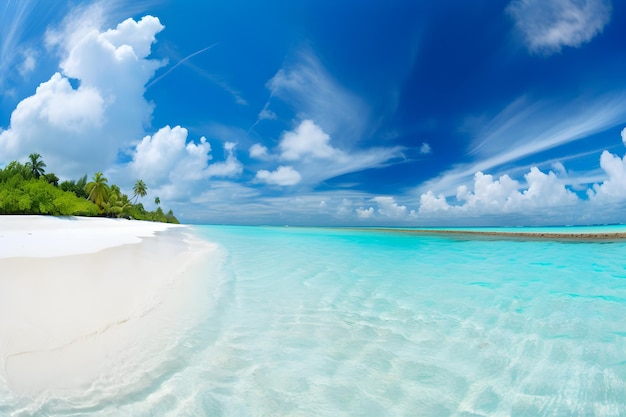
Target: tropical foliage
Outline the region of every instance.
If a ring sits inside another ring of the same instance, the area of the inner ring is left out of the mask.
[[[133,198],[135,198],[135,203],[137,199],[139,197],[145,197],[147,194],[147,187],[143,180],[139,179],[134,186],[133,189],[134,194]]]
[[[37,153],[33,153],[29,155],[29,162],[26,163],[26,167],[30,170],[31,174],[35,179],[39,179],[45,172],[44,168],[47,166],[41,159],[40,161],[41,155]]]
[[[133,195],[132,199],[122,192],[116,184],[109,185],[102,172],[96,172],[88,183],[86,175],[77,180],[65,180],[59,184],[59,178],[53,173],[45,173],[45,165],[40,154],[32,153],[25,164],[15,161],[8,164],[4,169],[0,169],[0,214],[37,214],[121,217],[132,219],[174,223],[179,223],[171,210],[166,213],[159,207],[154,211],[147,211],[141,203],[134,204],[131,200],[147,196],[147,186],[142,180],[138,180],[133,188]],[[161,204],[157,196],[154,203]]]

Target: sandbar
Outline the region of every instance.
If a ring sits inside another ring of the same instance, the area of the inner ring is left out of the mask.
[[[430,235],[466,239],[499,240],[503,239],[510,240],[549,240],[571,242],[589,242],[594,241],[601,242],[620,241],[626,239],[626,232],[598,232],[580,233],[574,232],[570,233],[552,232],[492,231],[463,230],[447,229],[403,229],[377,228],[372,230],[387,232],[420,235]]]
[[[33,216],[0,216],[0,407],[22,407],[25,413],[64,411],[63,404],[82,404],[85,409],[109,398],[133,394],[170,372],[171,358],[190,329],[201,320],[210,303],[210,279],[218,265],[218,246],[199,238],[186,226],[119,219]],[[52,404],[60,404],[58,409],[46,409]]]

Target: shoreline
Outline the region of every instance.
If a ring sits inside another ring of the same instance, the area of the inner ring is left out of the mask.
[[[451,237],[492,240],[499,240],[503,239],[510,240],[547,240],[577,242],[591,242],[595,241],[600,242],[621,241],[626,239],[626,232],[601,232],[579,233],[543,232],[516,232],[494,231],[458,230],[454,230],[410,229],[374,228],[372,230],[383,232],[422,235],[431,235],[447,237]]]
[[[218,246],[197,237],[191,227],[159,223],[99,218],[64,218],[41,216],[0,216],[0,377],[0,410],[5,401],[29,407],[39,407],[53,397],[65,399],[69,405],[76,399],[95,392],[103,399],[125,395],[150,383],[167,371],[166,365],[189,330],[202,320],[211,306],[210,293],[219,262]]]
[[[42,258],[94,253],[112,247],[130,244],[139,243],[145,238],[155,236],[159,233],[176,229],[185,229],[190,230],[188,226],[144,221],[95,217],[78,217],[74,216],[66,217],[31,215],[0,215],[0,259],[4,258],[19,257]]]

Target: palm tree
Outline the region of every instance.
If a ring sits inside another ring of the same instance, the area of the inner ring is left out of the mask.
[[[157,196],[154,201],[157,206],[160,205],[160,201],[161,202],[159,197]]]
[[[134,192],[133,198],[135,198],[135,202],[136,201],[138,197],[145,197],[147,194],[147,186],[143,180],[139,179],[135,184],[133,188],[133,192]]]
[[[41,159],[40,161],[41,155],[38,153],[33,153],[29,155],[30,161],[25,164],[30,171],[32,175],[35,179],[39,179],[45,172],[44,168],[47,166]]]
[[[108,179],[103,176],[102,172],[96,172],[93,177],[92,181],[86,184],[85,189],[88,195],[88,199],[96,204],[102,212],[103,204],[107,199],[109,191]]]

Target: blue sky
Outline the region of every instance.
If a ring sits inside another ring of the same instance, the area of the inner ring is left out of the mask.
[[[127,191],[139,177],[149,185],[149,195],[143,202],[150,208],[156,195],[185,222],[208,223],[342,225],[525,225],[611,223],[626,221],[626,27],[626,3],[608,0],[396,1],[267,1],[61,1],[6,0],[0,8],[0,166],[38,151],[51,170],[64,179],[100,171]]]

